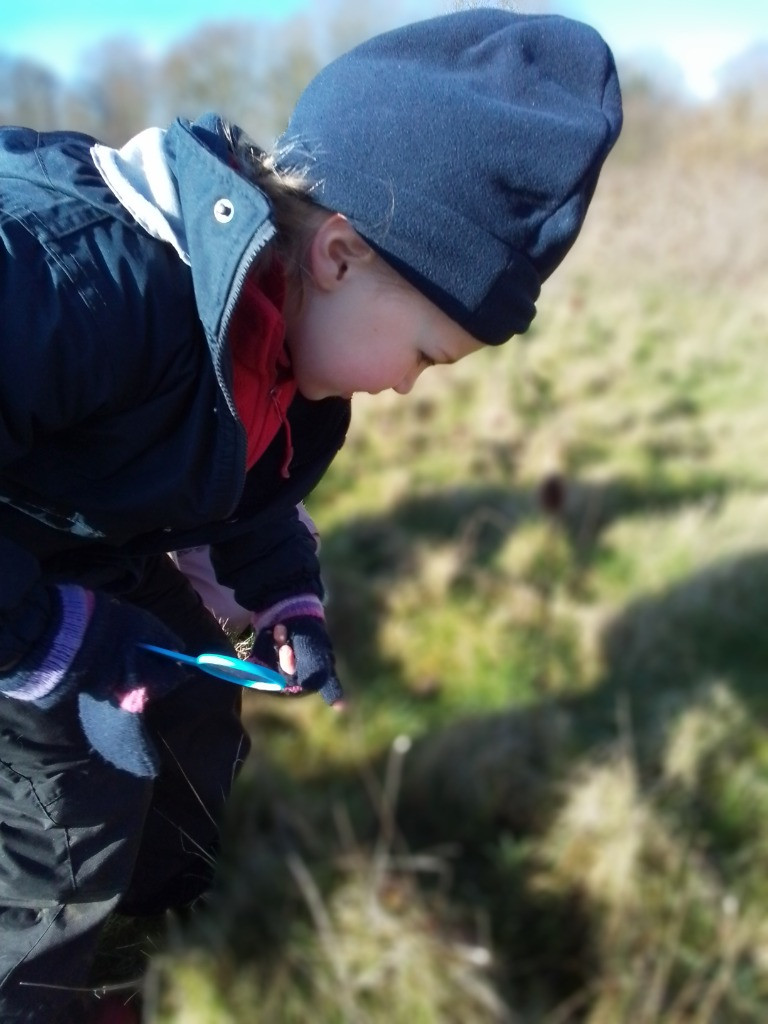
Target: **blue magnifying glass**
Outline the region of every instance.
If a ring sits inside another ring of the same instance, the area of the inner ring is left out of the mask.
[[[192,665],[213,676],[247,688],[269,691],[283,691],[286,687],[286,681],[280,674],[266,667],[231,656],[215,653],[203,653],[197,656],[191,656],[172,650],[150,644],[142,643],[140,646],[152,652],[179,662]]]

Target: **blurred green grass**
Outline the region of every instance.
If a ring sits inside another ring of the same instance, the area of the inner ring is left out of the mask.
[[[531,335],[424,377],[411,398],[358,399],[349,443],[308,504],[322,528],[329,617],[351,709],[341,718],[310,701],[282,705],[248,693],[245,708],[255,747],[232,802],[218,890],[210,906],[152,957],[145,993],[147,1019],[165,1024],[281,1022],[520,1022],[524,1024],[756,1024],[768,1018],[768,733],[768,631],[764,625],[768,582],[768,379],[766,359],[768,235],[768,139],[763,128],[713,114],[689,125],[655,159],[616,159],[605,173],[581,240],[545,290]]]

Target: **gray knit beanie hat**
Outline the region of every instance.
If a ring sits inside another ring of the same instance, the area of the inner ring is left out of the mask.
[[[280,141],[279,169],[308,172],[315,202],[342,213],[391,266],[477,339],[493,346],[529,328],[542,282],[557,267],[579,234],[604,161],[620,133],[622,118],[620,89],[612,53],[597,32],[587,25],[556,15],[524,15],[493,8],[464,11],[416,23],[370,39],[325,67],[307,86]]]

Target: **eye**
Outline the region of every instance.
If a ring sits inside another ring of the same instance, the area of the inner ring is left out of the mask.
[[[419,354],[419,362],[426,367],[431,367],[436,365],[436,361],[422,351]]]

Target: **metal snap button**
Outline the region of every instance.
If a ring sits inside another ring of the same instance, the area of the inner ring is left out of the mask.
[[[220,198],[215,202],[213,209],[213,213],[216,220],[220,223],[227,223],[232,220],[234,213],[234,207],[232,202],[226,198]]]

